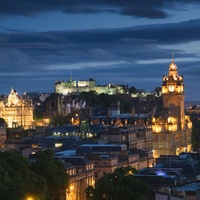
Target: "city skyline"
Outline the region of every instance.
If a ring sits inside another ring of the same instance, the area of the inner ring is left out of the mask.
[[[70,72],[74,80],[87,80],[92,77],[99,84],[106,84],[110,83],[119,84],[124,84],[149,91],[153,91],[156,87],[160,87],[162,83],[162,77],[168,73],[168,68],[174,54],[175,62],[178,68],[178,73],[184,76],[185,84],[186,100],[200,100],[199,84],[200,66],[200,51],[199,47],[200,33],[200,16],[199,14],[200,2],[196,0],[185,2],[178,0],[172,2],[168,0],[160,0],[152,2],[145,0],[140,1],[136,0],[99,1],[79,0],[79,2],[59,0],[55,2],[43,0],[35,1],[12,0],[0,2],[0,13],[1,17],[0,22],[0,76],[1,94],[9,94],[12,86],[20,93],[29,92],[53,92],[55,80],[69,80]]]

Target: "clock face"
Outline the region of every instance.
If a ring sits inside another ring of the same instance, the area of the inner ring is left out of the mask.
[[[169,92],[173,92],[174,90],[174,85],[169,85],[168,88]]]

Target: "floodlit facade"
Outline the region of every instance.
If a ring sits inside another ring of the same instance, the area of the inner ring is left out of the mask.
[[[182,152],[190,152],[191,148],[191,141],[192,123],[189,116],[185,115],[184,100],[185,99],[184,82],[183,76],[179,76],[176,64],[173,59],[169,66],[168,75],[163,77],[162,88],[163,112],[160,114],[152,118],[153,143],[153,149],[155,159],[161,155],[177,155]]]
[[[90,78],[89,80],[82,80],[76,81],[72,79],[72,76],[70,76],[69,81],[58,81],[54,84],[55,92],[56,93],[66,95],[73,93],[78,93],[85,92],[94,91],[98,94],[99,94],[103,93],[112,95],[119,94],[125,94],[126,92],[127,86],[121,85],[112,84],[104,85],[96,85],[96,81]]]
[[[25,95],[19,96],[17,92],[12,88],[10,93],[7,97],[0,100],[0,118],[2,118],[4,119],[6,123],[8,128],[11,128],[22,127],[25,129],[33,128],[33,108],[32,101]]]
[[[94,163],[83,156],[74,155],[76,156],[70,155],[68,156],[64,155],[66,156],[62,156],[61,160],[65,163],[66,169],[67,174],[68,172],[69,178],[69,187],[67,191],[66,192],[67,200],[84,200],[86,199],[85,195],[85,191],[88,186],[93,186],[95,182],[94,175]]]

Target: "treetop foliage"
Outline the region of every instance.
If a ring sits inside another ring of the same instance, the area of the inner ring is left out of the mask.
[[[100,200],[104,199],[109,200],[125,200],[129,199],[136,200],[141,200],[146,194],[148,190],[148,188],[146,184],[145,183],[134,178],[133,174],[137,172],[137,170],[136,169],[129,166],[125,167],[119,168],[112,173],[107,174],[99,179],[95,184],[95,186],[89,186],[86,190],[86,199],[89,200]]]
[[[54,160],[53,153],[50,149],[46,151],[41,151],[35,154],[36,162],[30,163],[27,159],[23,157],[17,152],[8,151],[4,152],[0,152],[0,200],[24,200],[31,196],[35,200],[57,200],[55,199],[66,200],[66,189],[68,185],[68,177],[63,163]]]

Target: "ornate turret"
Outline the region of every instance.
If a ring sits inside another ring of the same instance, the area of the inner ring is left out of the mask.
[[[177,67],[174,61],[174,59],[172,59],[172,61],[169,66],[169,71],[168,76],[178,76],[177,69]]]
[[[162,93],[163,94],[175,93],[178,94],[184,94],[184,81],[183,76],[179,76],[178,73],[177,67],[173,59],[169,66],[168,76],[163,76]]]
[[[10,94],[8,96],[8,101],[7,105],[9,106],[12,105],[17,105],[19,102],[19,98],[18,94],[14,89],[12,86]]]

